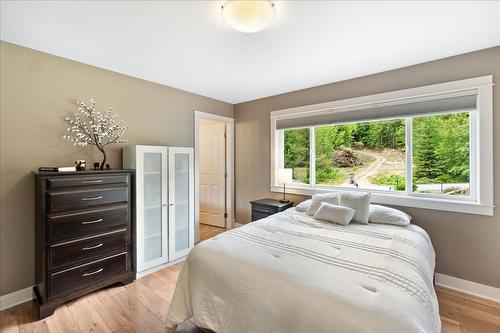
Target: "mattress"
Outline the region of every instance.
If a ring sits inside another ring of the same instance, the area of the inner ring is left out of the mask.
[[[433,286],[435,255],[430,239],[424,230],[414,225],[406,227],[381,224],[351,224],[342,226],[316,220],[306,214],[292,209],[226,232],[200,243],[191,251],[182,268],[168,312],[166,324],[168,330],[173,331],[177,324],[189,319],[199,326],[220,333],[231,332],[440,332],[440,322],[437,299]]]

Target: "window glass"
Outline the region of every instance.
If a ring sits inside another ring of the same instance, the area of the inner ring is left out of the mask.
[[[405,191],[405,172],[406,168],[405,155],[405,119],[375,121],[315,127],[316,169],[316,185],[331,185],[345,187],[394,191]]]
[[[454,114],[427,116],[413,118],[413,191],[419,193],[444,194],[449,195],[470,196],[470,152],[469,113],[455,113]]]
[[[284,130],[284,167],[292,169],[293,182],[300,183],[309,184],[310,158],[310,128],[302,128],[300,129],[294,129]]]
[[[283,148],[284,168],[291,168],[294,183],[310,184],[310,170],[311,158],[315,157],[315,181],[316,185],[387,191],[406,191],[406,121],[402,118],[391,120],[370,121],[314,127],[315,156],[310,156],[310,132],[313,128],[304,128],[283,130],[284,144]],[[422,194],[438,194],[460,196],[470,196],[470,119],[468,112],[412,117],[412,175],[413,183],[411,191]]]

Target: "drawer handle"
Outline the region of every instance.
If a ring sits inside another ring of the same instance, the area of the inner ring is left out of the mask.
[[[101,183],[104,181],[101,179],[99,180],[85,180],[81,182],[82,184],[97,183]]]
[[[80,200],[84,201],[87,201],[98,200],[103,198],[103,196],[98,196],[94,197],[88,197],[90,198],[85,197]]]
[[[94,246],[86,247],[81,248],[83,249],[81,250],[84,251],[95,249],[100,247],[103,246],[103,243],[101,243]]]
[[[103,268],[101,268],[93,272],[85,273],[81,276],[85,277],[100,273],[101,272],[103,271]]]
[[[80,223],[84,225],[87,224],[91,224],[98,223],[103,221],[103,218],[101,218],[96,220],[90,221],[84,221]]]

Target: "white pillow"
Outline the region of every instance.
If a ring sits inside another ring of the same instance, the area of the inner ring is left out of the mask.
[[[379,205],[370,205],[369,210],[369,223],[377,223],[397,225],[401,226],[405,226],[409,225],[411,220],[411,216],[399,210],[392,208]]]
[[[358,192],[341,192],[339,203],[340,206],[348,207],[355,210],[355,214],[353,218],[353,222],[364,224],[368,224],[369,219],[370,193]]]
[[[295,208],[297,211],[302,212],[306,212],[310,206],[312,200],[310,199],[308,199],[298,204]]]
[[[330,204],[337,205],[339,205],[339,193],[325,193],[323,194],[316,194],[312,196],[311,203],[307,211],[307,215],[313,216],[317,211],[319,209],[322,202],[326,202]]]
[[[314,215],[314,219],[322,220],[335,223],[346,226],[352,219],[356,212],[352,209],[348,207],[339,206],[330,204],[322,201],[320,207]]]

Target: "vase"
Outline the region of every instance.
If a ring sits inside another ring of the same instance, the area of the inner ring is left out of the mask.
[[[105,148],[99,147],[98,148],[101,153],[102,153],[103,157],[102,162],[101,161],[100,165],[99,169],[101,170],[104,170],[106,159],[107,158],[106,153],[104,149]]]

